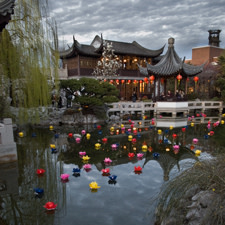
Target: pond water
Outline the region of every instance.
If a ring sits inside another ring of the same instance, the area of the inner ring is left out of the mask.
[[[96,224],[101,225],[139,225],[154,225],[154,213],[161,186],[198,161],[211,156],[210,153],[215,147],[214,137],[210,136],[205,123],[181,128],[157,128],[153,127],[137,128],[137,133],[128,134],[127,128],[123,134],[120,126],[116,127],[114,133],[110,132],[110,128],[98,125],[87,127],[54,127],[53,131],[48,128],[40,128],[24,127],[15,131],[15,140],[17,144],[18,162],[1,165],[1,183],[6,185],[1,187],[0,196],[0,224],[27,224],[82,225]],[[53,202],[58,205],[55,210],[47,211],[43,206],[48,202]],[[110,169],[110,175],[117,175],[116,181],[111,181],[107,174],[103,174],[102,169]],[[90,189],[89,184],[96,181],[100,188],[95,191]],[[90,158],[88,161],[84,161],[78,154],[85,151]],[[35,195],[34,188],[43,188],[43,194]],[[62,181],[61,174],[70,174],[68,181]],[[37,168],[46,170],[42,176],[37,174]],[[108,165],[104,163],[104,158],[109,158],[113,161]],[[194,154],[197,149],[203,151],[199,157]],[[85,164],[91,164],[91,170],[84,170]],[[94,149],[97,142],[101,144],[99,151]],[[141,173],[135,172],[135,167],[142,167]],[[128,141],[129,134],[134,137],[136,141]],[[17,136],[19,131],[24,131],[24,137]],[[179,145],[179,151],[172,150],[174,145]],[[53,143],[56,148],[55,152],[49,147]],[[80,173],[74,173],[72,169],[80,169]],[[143,153],[143,157],[138,158],[136,153]],[[128,153],[134,153],[135,157],[128,157]],[[198,142],[194,144],[192,138],[197,138]],[[112,144],[116,144],[116,150],[112,150]],[[79,144],[75,139],[81,135]],[[107,143],[103,143],[103,138],[107,138]],[[73,133],[73,138],[69,137],[69,133]],[[82,134],[82,130],[86,131],[86,134]],[[87,140],[87,133],[91,135]],[[220,129],[221,124],[216,129]],[[143,145],[147,146],[146,150]]]

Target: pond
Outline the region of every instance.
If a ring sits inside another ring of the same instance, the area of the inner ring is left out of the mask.
[[[88,127],[55,127],[51,130],[43,127],[24,127],[15,131],[15,139],[17,146],[18,162],[1,164],[1,182],[2,186],[0,192],[0,224],[24,224],[85,225],[93,224],[104,225],[135,225],[139,224],[146,225],[154,225],[154,213],[161,187],[196,162],[211,157],[210,152],[216,148],[214,140],[216,133],[210,135],[209,130],[205,124],[191,125],[175,128],[158,128],[151,126],[143,128],[136,128],[136,133],[132,127],[124,130],[118,124],[114,128],[95,124]],[[55,210],[47,210],[43,207],[48,201],[58,205]],[[84,161],[79,152],[85,152],[91,159]],[[100,188],[93,190],[89,186],[91,182],[96,182]],[[68,180],[62,180],[61,174],[69,174]],[[37,169],[44,169],[44,174],[37,174]],[[104,162],[105,158],[109,158],[113,161],[108,164]],[[23,131],[24,136],[19,138],[18,131]],[[195,150],[201,150],[200,156],[196,156]],[[117,175],[116,179],[110,179],[108,175]],[[91,169],[83,169],[88,163]],[[219,130],[222,125],[220,124],[216,127],[212,127]],[[98,151],[96,149],[96,143],[100,143]],[[143,157],[137,157],[139,153],[143,153]],[[193,143],[194,138],[199,140]],[[218,148],[223,148],[219,144]],[[175,145],[179,147],[174,149]]]

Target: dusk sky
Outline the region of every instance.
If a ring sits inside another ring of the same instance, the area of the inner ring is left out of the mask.
[[[192,47],[208,46],[208,30],[218,29],[222,30],[220,34],[220,47],[225,49],[225,0],[158,0],[79,0],[49,0],[49,4],[50,16],[54,18],[57,22],[60,45],[66,48],[72,44],[74,35],[77,41],[82,44],[90,44],[96,35],[103,35],[103,39],[125,42],[131,42],[136,41],[144,47],[154,50],[158,49],[166,44],[164,54],[167,49],[168,38],[172,37],[175,38],[175,50],[181,58],[185,57],[189,60],[192,56]]]

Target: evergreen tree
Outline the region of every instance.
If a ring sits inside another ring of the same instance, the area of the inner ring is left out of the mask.
[[[103,51],[102,55],[101,60],[98,61],[97,64],[96,68],[94,70],[93,75],[97,77],[99,79],[109,79],[114,76],[118,76],[118,74],[117,74],[119,67],[120,69],[122,65],[120,61],[115,54],[114,51],[112,44],[104,40],[103,43]]]

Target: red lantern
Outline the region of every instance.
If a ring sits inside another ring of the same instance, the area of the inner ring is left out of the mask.
[[[181,79],[182,79],[182,77],[179,73],[179,75],[176,76],[178,77],[176,77],[178,81],[178,85],[179,84]]]
[[[141,85],[143,82],[142,80],[139,81]]]
[[[185,132],[186,130],[185,126],[183,129],[182,127],[182,132]]]
[[[154,82],[155,78],[153,75],[149,77],[151,84]]]
[[[137,80],[134,80],[133,83],[136,84],[137,82]]]
[[[110,83],[113,84],[113,80],[110,80]]]
[[[73,136],[72,132],[71,134],[70,132],[68,135],[69,138],[72,138]]]
[[[108,140],[106,139],[108,138],[103,138],[102,141],[105,145],[106,144]]]
[[[161,78],[160,81],[162,85],[164,82],[164,78]]]
[[[199,79],[197,76],[195,77],[194,78],[193,80],[196,82],[194,83],[197,83]]]
[[[116,83],[118,86],[119,84],[119,80],[117,78]]]
[[[99,126],[98,124],[97,129],[100,130],[102,129],[100,124]]]
[[[131,82],[131,80],[128,80],[128,84],[132,83]]]
[[[178,137],[176,136],[178,135],[174,134],[172,135],[173,139],[176,139]]]
[[[125,82],[125,80],[121,80],[121,83],[124,84]]]
[[[146,76],[144,79],[145,84],[146,83],[148,83],[148,78]]]

